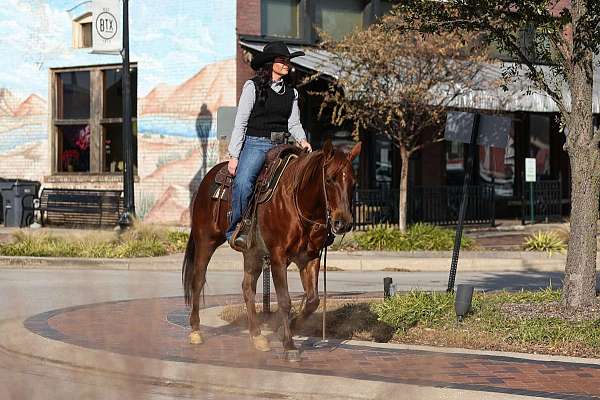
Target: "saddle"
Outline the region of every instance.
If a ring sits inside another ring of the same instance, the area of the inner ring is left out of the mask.
[[[271,149],[266,155],[265,162],[256,182],[252,201],[245,213],[244,221],[253,220],[253,215],[257,205],[269,201],[278,185],[281,176],[291,161],[304,151],[294,145],[282,144]],[[219,214],[222,201],[230,202],[234,176],[229,173],[226,163],[217,171],[211,191],[213,199],[219,202],[216,213],[217,219]]]

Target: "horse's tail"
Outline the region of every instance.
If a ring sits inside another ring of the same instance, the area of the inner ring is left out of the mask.
[[[184,293],[185,301],[186,305],[190,306],[192,302],[193,288],[193,284],[195,277],[196,272],[195,269],[195,242],[192,228],[190,235],[186,248],[183,264],[182,273],[182,281],[184,289]]]

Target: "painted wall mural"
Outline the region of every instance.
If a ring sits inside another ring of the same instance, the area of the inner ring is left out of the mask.
[[[179,1],[145,0],[141,2],[130,2],[131,59],[138,66],[138,118],[137,125],[139,181],[136,185],[136,208],[141,217],[151,222],[187,224],[189,220],[188,206],[192,195],[206,171],[218,162],[218,146],[216,138],[216,118],[218,107],[235,105],[235,0],[183,2]],[[89,11],[89,3],[69,0],[4,0],[6,4],[0,10],[0,36],[6,38],[0,47],[0,177],[40,180],[45,186],[120,187],[115,180],[88,182],[50,177],[50,156],[48,100],[50,68],[56,68],[119,63],[121,57],[90,54],[89,49],[72,48],[72,21]]]

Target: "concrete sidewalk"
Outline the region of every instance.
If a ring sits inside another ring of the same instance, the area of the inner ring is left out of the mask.
[[[369,271],[430,272],[447,271],[451,261],[451,252],[385,252],[363,251],[350,252],[330,251],[328,255],[327,264],[329,271],[352,271],[356,272]],[[180,270],[182,266],[183,253],[161,257],[120,259],[61,258],[45,257],[0,257],[0,269],[95,269],[118,270],[146,270],[167,271]],[[462,271],[479,272],[524,271],[551,272],[563,272],[567,255],[561,254],[550,255],[543,253],[505,251],[461,251],[458,268]],[[242,255],[223,245],[215,253],[209,265],[209,270],[218,271],[242,271]]]

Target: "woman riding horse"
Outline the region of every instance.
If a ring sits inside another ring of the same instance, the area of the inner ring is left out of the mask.
[[[274,42],[266,45],[262,53],[255,56],[250,66],[258,72],[254,78],[245,82],[239,101],[234,127],[228,149],[230,160],[228,164],[229,173],[234,176],[230,225],[226,233],[227,239],[233,249],[240,251],[246,248],[246,235],[243,224],[238,227],[252,195],[256,181],[264,162],[266,153],[275,145],[288,138],[285,134],[289,131],[300,146],[310,151],[312,150],[301,124],[298,106],[298,93],[288,78],[291,58],[304,55],[303,51],[291,53],[283,42]]]
[[[318,277],[320,266],[320,252],[331,233],[340,234],[349,231],[352,226],[351,204],[355,185],[355,180],[352,162],[362,150],[359,142],[348,152],[335,149],[328,140],[321,150],[309,153],[305,152],[289,162],[269,200],[258,205],[256,211],[256,223],[250,227],[254,239],[251,246],[243,249],[244,265],[244,274],[242,286],[248,317],[249,330],[252,344],[260,351],[270,351],[270,346],[266,337],[262,335],[256,314],[255,301],[257,281],[262,272],[265,260],[270,263],[283,329],[283,346],[289,358],[293,360],[296,348],[293,339],[292,329],[314,312],[319,305],[318,286]],[[232,234],[227,215],[231,207],[240,207],[236,212],[241,217],[241,201],[234,198],[223,207],[220,200],[213,199],[215,177],[227,163],[221,163],[211,169],[203,179],[194,197],[191,207],[191,231],[185,254],[182,273],[186,304],[192,306],[190,317],[191,332],[189,337],[192,344],[201,344],[203,340],[200,330],[199,301],[206,279],[207,266],[216,248],[227,240],[227,236]],[[242,166],[246,149],[256,146],[258,150],[249,152],[250,163],[254,166],[255,156],[262,164],[266,151],[272,146],[268,138],[259,138],[251,135],[249,122],[239,165],[232,159],[227,164],[229,169],[237,169],[237,181],[246,167]],[[304,306],[299,316],[293,318],[287,279],[287,268],[292,261],[298,267],[304,291]],[[266,116],[266,106],[277,107],[279,116],[286,115],[278,106],[278,94],[269,86],[264,105],[258,108]],[[290,87],[282,90],[288,91],[288,107],[294,108],[296,91],[290,104]],[[251,114],[255,112],[260,96],[258,92],[256,104]],[[284,67],[267,67],[283,72]],[[235,151],[235,145],[229,149]],[[305,142],[304,147],[310,149]]]

